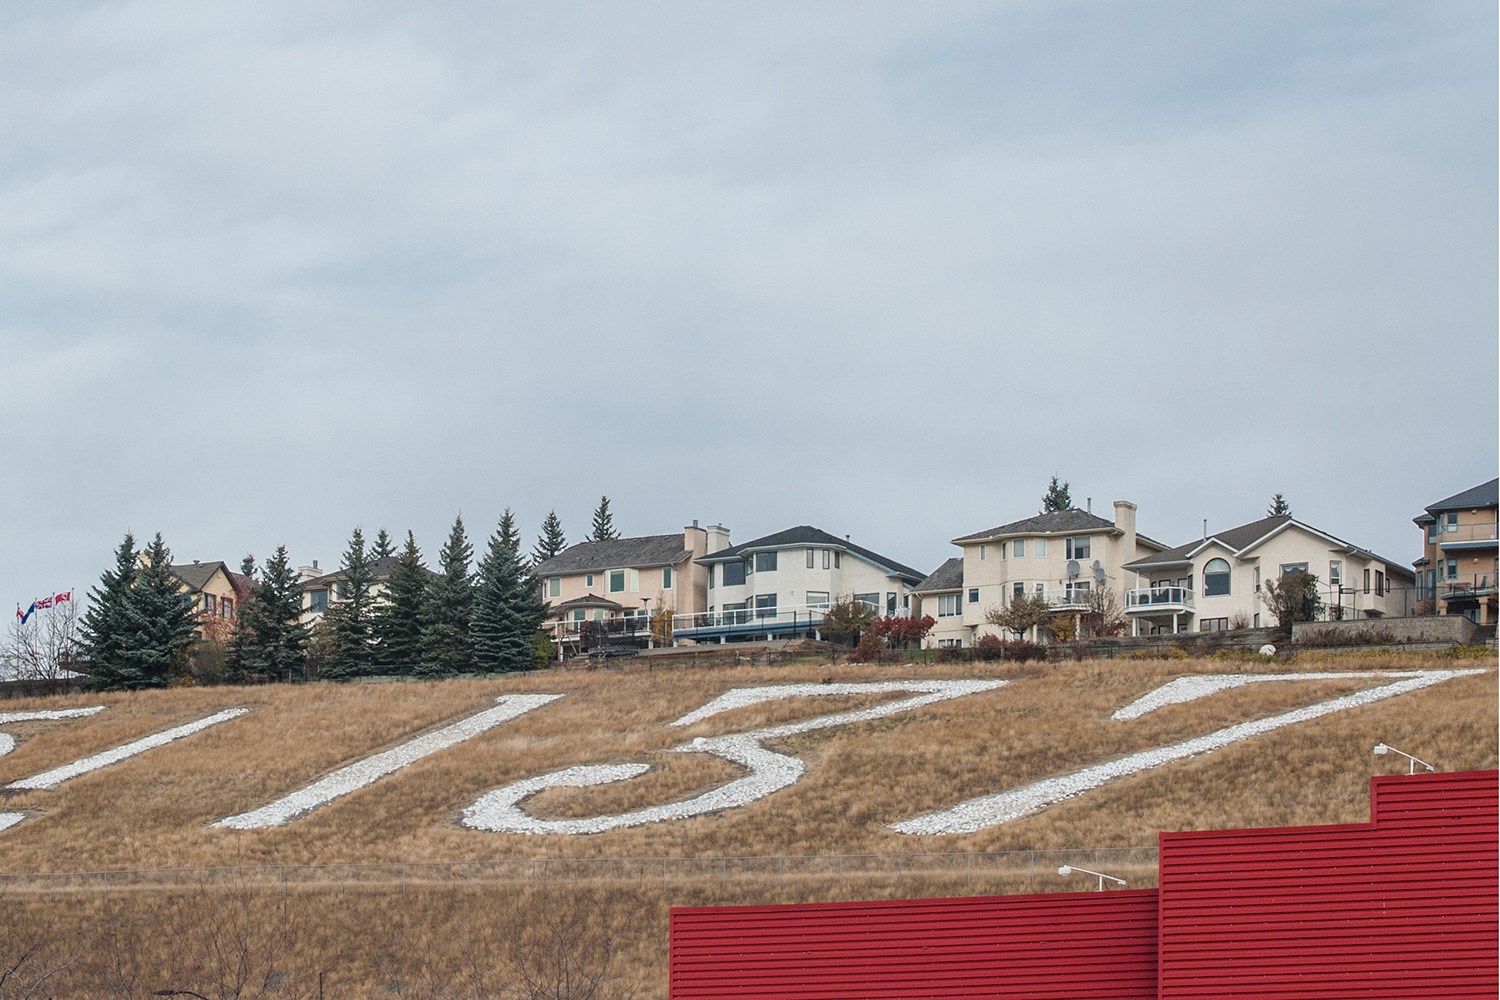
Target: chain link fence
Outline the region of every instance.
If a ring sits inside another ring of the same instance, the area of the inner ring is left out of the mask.
[[[254,891],[402,894],[435,890],[523,889],[540,885],[573,883],[662,891],[703,889],[760,891],[782,889],[894,893],[898,895],[1080,891],[1093,887],[1094,879],[1084,875],[1059,876],[1059,866],[1086,868],[1126,880],[1132,889],[1156,885],[1158,850],[1151,847],[995,852],[684,858],[592,858],[420,863],[243,866],[13,874],[0,874],[0,893],[58,900],[132,893],[184,893]]]

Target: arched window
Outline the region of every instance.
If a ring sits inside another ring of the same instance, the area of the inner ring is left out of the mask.
[[[1229,595],[1230,591],[1230,567],[1226,560],[1219,558],[1211,559],[1205,566],[1203,574],[1203,596]]]

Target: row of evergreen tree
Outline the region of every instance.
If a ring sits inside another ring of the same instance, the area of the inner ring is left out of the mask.
[[[241,573],[253,581],[250,598],[239,605],[236,629],[224,655],[226,679],[239,682],[288,681],[314,676],[338,680],[376,674],[406,674],[430,678],[531,669],[547,658],[547,643],[539,630],[547,612],[533,568],[561,552],[567,543],[556,511],[549,512],[530,558],[522,555],[513,513],[507,508],[476,567],[461,516],[457,517],[434,570],[428,569],[411,531],[398,551],[384,528],[368,547],[361,528],[355,528],[341,562],[336,597],[315,630],[304,621],[303,586],[283,544],[258,568],[252,555],[241,563]],[[91,664],[92,684],[107,689],[163,687],[185,672],[184,659],[197,641],[197,620],[191,602],[171,568],[171,554],[159,533],[144,550],[137,551],[134,536],[128,532],[116,552],[115,566],[102,574],[80,626],[80,643]],[[607,496],[596,510],[590,540],[617,539]],[[374,563],[388,556],[395,560],[383,594],[376,596]]]

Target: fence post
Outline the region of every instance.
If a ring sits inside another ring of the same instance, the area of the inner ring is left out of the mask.
[[[721,889],[727,889],[727,859],[721,859]]]
[[[967,867],[968,871],[967,875],[966,884],[972,884],[972,878],[973,856],[970,852],[967,856]]]
[[[402,867],[402,894],[406,895],[406,887],[407,865],[403,864]]]
[[[662,860],[662,886],[665,891],[666,886],[667,866],[667,860],[664,856]]]
[[[54,876],[49,873],[49,903],[53,902],[53,884]]]
[[[102,873],[104,892],[104,898],[107,902],[108,896],[108,882],[107,873]]]
[[[340,866],[340,896],[344,895],[345,885],[346,865],[342,864]]]
[[[534,890],[536,881],[536,861],[533,859],[531,866],[531,885]]]
[[[614,883],[613,866],[613,857],[609,861],[609,879],[611,887]]]
[[[844,883],[844,855],[839,855],[839,869],[840,887],[842,890]]]
[[[466,862],[466,887],[471,887],[471,862]]]
[[[284,895],[284,866],[279,866],[278,871],[279,894]]]
[[[784,856],[778,856],[778,890],[784,887]]]
[[[215,866],[215,873],[216,895],[221,896],[222,892],[220,881],[221,868]]]
[[[1035,859],[1035,852],[1033,849],[1030,853],[1030,861],[1029,886],[1034,889]]]
[[[901,855],[897,855],[898,865],[898,888],[903,885],[904,877],[904,872],[903,859]]]

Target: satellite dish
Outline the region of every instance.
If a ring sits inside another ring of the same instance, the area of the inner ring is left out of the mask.
[[[1093,570],[1094,579],[1098,582],[1103,583],[1106,577],[1106,574],[1104,569],[1096,563]]]
[[[1066,565],[1067,572],[1070,577],[1078,577],[1081,571],[1081,566],[1077,560],[1069,560]]]
[[[1096,571],[1100,570],[1102,567],[1101,561],[1096,559],[1092,563],[1091,568]]]

